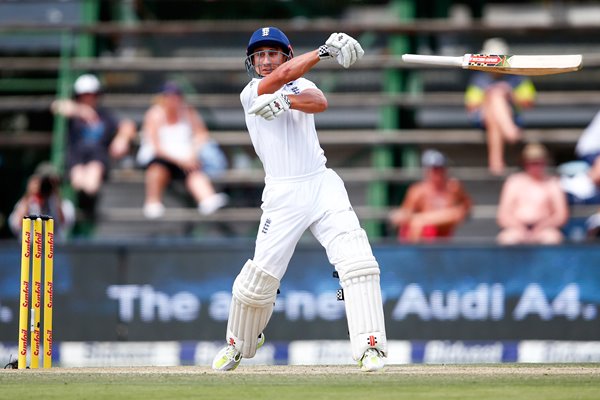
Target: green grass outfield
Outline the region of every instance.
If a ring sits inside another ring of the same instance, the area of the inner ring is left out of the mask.
[[[213,372],[207,367],[172,367],[90,368],[38,370],[4,370],[0,372],[0,399],[89,399],[241,399],[308,399],[356,399],[365,400],[388,399],[567,399],[600,399],[600,364],[488,364],[484,365],[394,365],[376,373],[363,373],[353,366],[242,366],[231,372]]]

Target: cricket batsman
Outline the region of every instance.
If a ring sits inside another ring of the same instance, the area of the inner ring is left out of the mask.
[[[355,39],[344,33],[332,33],[323,46],[294,58],[291,43],[282,31],[274,27],[263,27],[254,32],[248,43],[245,64],[251,79],[240,95],[248,131],[254,148],[265,169],[265,186],[262,197],[262,214],[253,258],[247,261],[234,281],[226,335],[227,344],[214,358],[212,369],[225,371],[234,370],[243,358],[252,358],[265,339],[263,332],[272,314],[277,292],[297,243],[308,228],[325,249],[329,260],[338,273],[343,290],[352,354],[362,371],[375,371],[383,368],[387,347],[380,283],[380,270],[367,238],[351,205],[343,181],[334,171],[326,167],[326,158],[318,140],[313,114],[325,111],[328,105],[325,96],[315,84],[303,76],[320,61],[334,59],[346,69],[363,57],[364,51]]]

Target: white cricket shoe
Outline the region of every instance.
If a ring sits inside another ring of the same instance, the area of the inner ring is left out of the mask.
[[[384,357],[376,348],[370,348],[365,351],[362,358],[357,362],[361,370],[369,372],[381,370],[384,366]]]
[[[242,359],[241,353],[232,345],[228,345],[220,350],[215,357],[212,364],[212,369],[220,371],[231,371],[236,369],[239,365]],[[258,335],[257,350],[265,343],[265,335],[262,333]]]
[[[236,369],[239,365],[241,361],[242,357],[241,353],[232,345],[228,345],[219,351],[215,357],[212,364],[212,369],[220,371],[228,371]]]

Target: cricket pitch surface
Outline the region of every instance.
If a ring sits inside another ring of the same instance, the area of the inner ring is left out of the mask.
[[[49,370],[3,370],[0,374],[1,398],[90,399],[189,399],[324,399],[530,399],[600,399],[600,364],[507,364],[427,365],[419,364],[386,366],[383,371],[366,373],[351,365],[331,366],[268,366],[246,365],[242,364],[235,371],[217,372],[205,366],[149,367],[53,368]]]

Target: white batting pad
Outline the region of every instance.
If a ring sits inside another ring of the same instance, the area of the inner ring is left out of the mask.
[[[235,280],[233,287],[233,293],[228,322],[227,333],[227,342],[234,345],[244,358],[250,358],[255,355],[257,346],[258,336],[266,326],[272,314],[274,303],[280,283],[279,280],[264,272],[250,260],[248,260]]]
[[[387,355],[387,343],[381,294],[380,288],[379,273],[359,276],[340,281],[344,291],[344,299],[353,356],[354,360],[359,360],[368,348],[375,348],[381,351],[385,355]]]
[[[336,237],[328,247],[327,252],[339,275],[340,282],[344,292],[344,300],[353,355],[354,360],[359,360],[367,348],[376,348],[387,356],[387,343],[380,285],[380,273],[379,266],[373,255],[366,233],[361,229]]]

